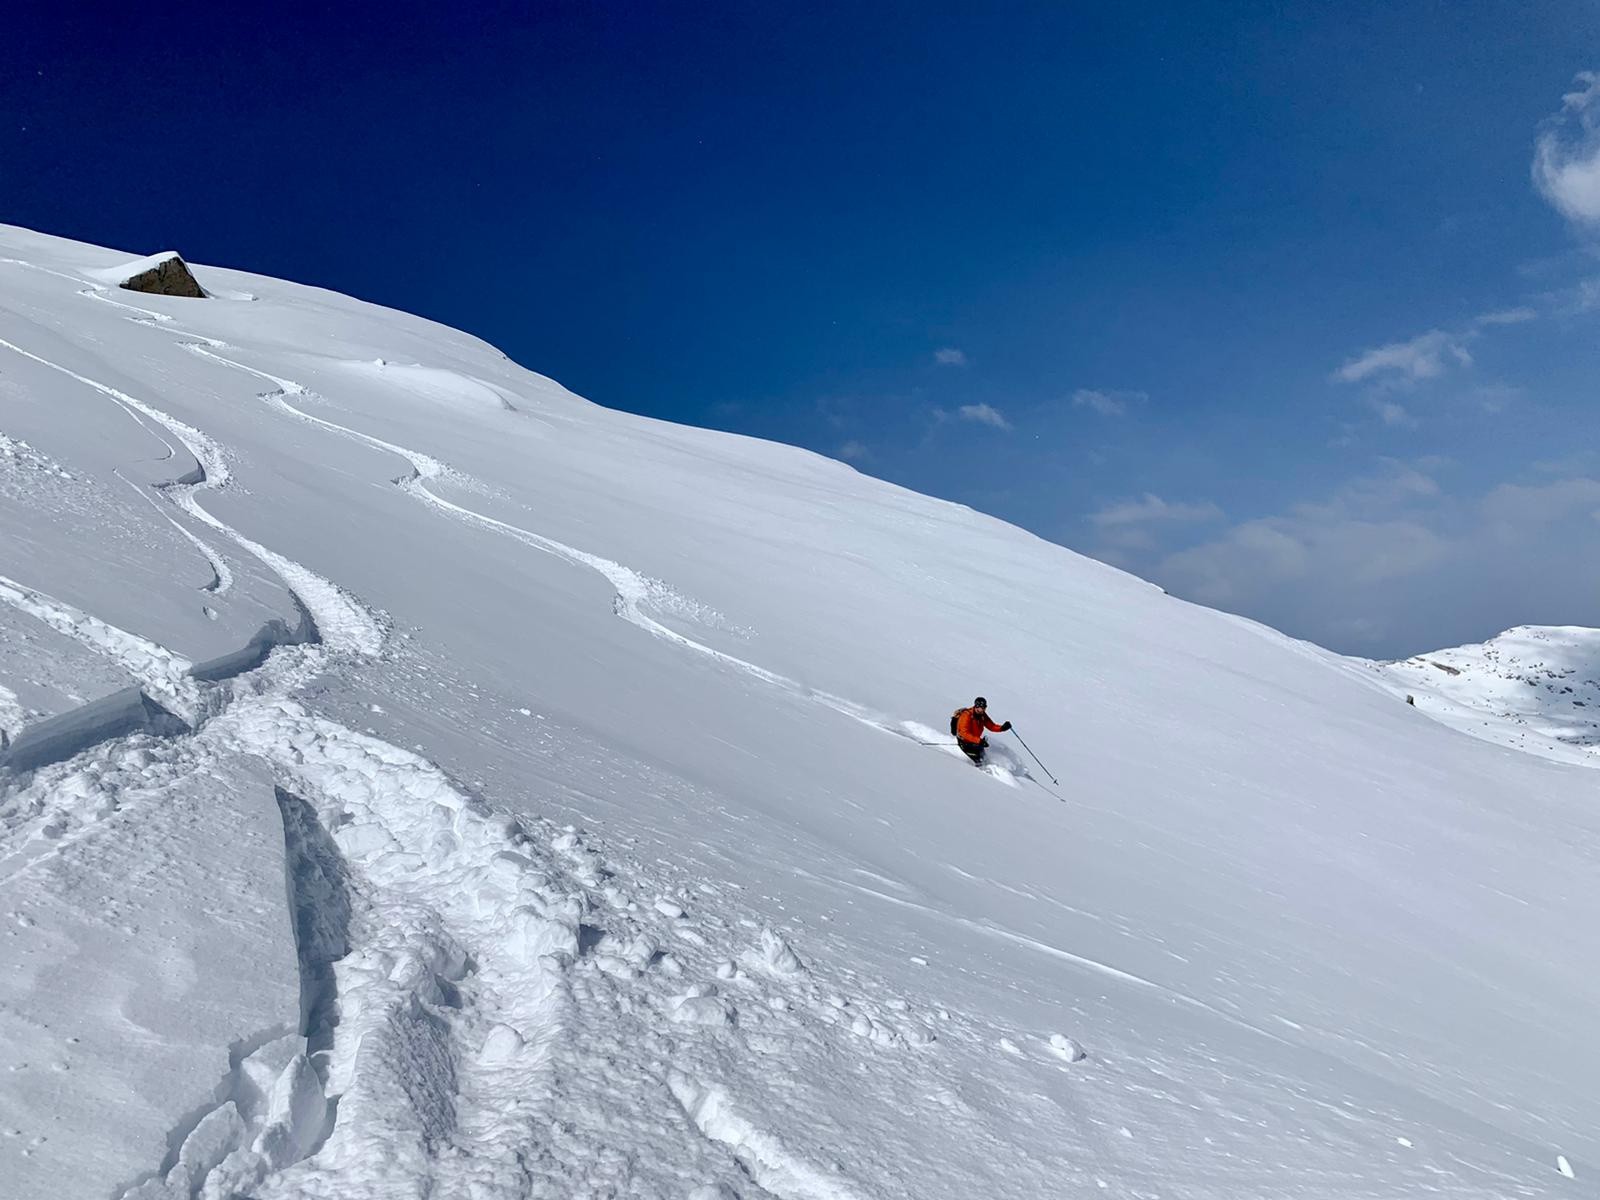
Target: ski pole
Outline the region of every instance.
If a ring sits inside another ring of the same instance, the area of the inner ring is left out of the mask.
[[[1059,781],[1052,775],[1017,732],[1014,727],[1010,730],[1017,739],[1024,747],[1034,760],[1051,780],[1053,784],[1059,785]]]

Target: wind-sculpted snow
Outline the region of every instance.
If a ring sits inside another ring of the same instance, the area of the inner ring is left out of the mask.
[[[372,378],[385,387],[412,391],[446,405],[516,411],[515,406],[502,390],[480,380],[467,377],[457,371],[378,360],[372,361],[342,361],[338,369]]]
[[[211,301],[109,293],[128,256],[1,229],[0,357],[6,356],[0,498],[47,532],[0,545],[0,729],[24,739],[95,725],[0,778],[0,921],[13,970],[0,981],[0,1200],[66,1195],[156,1198],[688,1196],[693,1200],[1007,1200],[1060,1195],[1329,1198],[1567,1196],[1594,1172],[1597,1051],[1581,1034],[1597,1003],[1593,776],[1460,738],[1422,718],[1360,665],[1194,606],[963,509],[911,495],[798,451],[607,413],[454,331],[311,289],[197,267]],[[996,734],[986,777],[949,744],[944,717],[981,689],[1061,778],[1063,805],[1040,789],[1020,746]],[[119,555],[99,558],[94,521],[120,530]],[[1540,676],[1564,701],[1582,700],[1575,677]],[[176,596],[160,623],[129,598]],[[43,522],[61,500],[76,524]]]

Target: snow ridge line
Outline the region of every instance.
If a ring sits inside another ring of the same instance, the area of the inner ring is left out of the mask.
[[[197,470],[160,489],[182,510],[234,541],[277,573],[311,613],[330,649],[366,657],[379,655],[385,639],[385,628],[378,618],[337,585],[305,567],[266,548],[209,513],[195,500],[194,491],[201,487],[219,491],[232,481],[222,447],[203,432],[124,392],[0,339],[0,346],[57,371],[110,398],[136,420],[149,419],[177,437],[198,465]]]

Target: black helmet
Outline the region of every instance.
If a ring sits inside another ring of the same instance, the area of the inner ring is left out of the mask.
[[[987,708],[987,702],[986,698],[979,696],[974,700],[973,705],[974,708]]]

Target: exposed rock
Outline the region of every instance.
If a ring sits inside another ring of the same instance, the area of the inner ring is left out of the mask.
[[[204,298],[208,295],[198,283],[181,256],[174,252],[145,269],[125,279],[120,286],[126,289],[143,293],[194,298]]]

